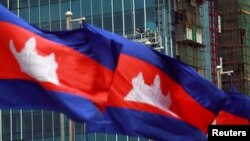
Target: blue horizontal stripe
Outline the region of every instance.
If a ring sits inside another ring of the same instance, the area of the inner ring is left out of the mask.
[[[223,110],[232,114],[246,119],[250,121],[250,97],[242,94],[240,93],[235,92],[233,93],[228,93],[229,98],[227,102],[226,102],[224,107]]]
[[[0,22],[7,22],[14,25],[18,26],[43,37],[47,39],[69,47],[91,58],[106,67],[112,70],[114,70],[116,66],[119,54],[121,47],[121,45],[113,41],[99,35],[84,28],[83,29],[79,29],[68,31],[63,31],[51,32],[42,30],[32,26],[22,19],[17,17],[16,15],[12,13],[0,4]]]
[[[124,135],[135,136],[139,136],[155,140],[164,141],[206,141],[207,137],[201,132],[196,128],[182,121],[173,118],[150,113],[133,110],[121,108],[108,107],[104,115],[104,119],[94,122],[87,122],[87,133],[95,132],[124,134]]]
[[[213,84],[198,74],[194,69],[187,65],[177,60],[159,52],[151,48],[136,42],[130,41],[120,36],[110,33],[111,32],[101,30],[98,28],[87,25],[85,27],[92,31],[97,32],[107,38],[112,39],[121,44],[122,44],[122,48],[121,52],[123,53],[144,61],[156,67],[160,70],[164,72],[176,82],[183,87],[186,92],[194,99],[202,105],[217,114],[222,107],[224,103],[225,99],[225,95],[223,91],[219,89]]]
[[[66,93],[54,91],[48,91],[39,85],[30,81],[22,80],[4,80],[0,79],[0,109],[25,109],[32,110],[30,109],[39,110],[46,110],[66,113],[65,114],[69,117],[77,121],[83,121],[91,119],[100,115],[99,111],[94,104],[90,101],[82,97]]]

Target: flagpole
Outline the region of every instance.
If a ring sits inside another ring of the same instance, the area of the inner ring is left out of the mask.
[[[221,89],[222,89],[222,83],[221,76],[224,74],[228,74],[226,75],[231,76],[234,71],[233,70],[227,71],[223,71],[223,64],[222,57],[220,57],[220,63],[219,61],[220,64],[216,66],[217,76],[217,87]]]
[[[71,11],[67,11],[65,14],[66,18],[66,28],[67,30],[71,30],[72,28],[72,22],[71,24],[73,13]],[[74,132],[73,134],[73,127],[72,122],[69,118],[69,141],[75,141],[73,136]]]
[[[219,59],[219,65],[216,66],[217,78],[217,87],[220,89],[222,89],[222,83],[221,76],[224,74],[226,74],[230,76],[231,77],[231,76],[233,72],[233,70],[227,71],[223,71],[223,61],[221,56]],[[216,120],[215,118],[212,124],[212,125],[216,125]],[[233,81],[231,79],[233,78],[231,78],[230,77],[230,81]]]
[[[72,30],[73,26],[72,28],[72,23],[75,22],[79,22],[80,25],[86,20],[85,17],[83,17],[75,19],[71,18],[73,17],[73,13],[71,11],[67,11],[65,14],[66,18],[66,29],[68,30]],[[71,120],[69,120],[69,141],[75,141],[75,122]]]

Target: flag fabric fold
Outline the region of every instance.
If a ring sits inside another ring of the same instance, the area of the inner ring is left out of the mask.
[[[225,104],[225,105],[219,113],[217,117],[216,116],[215,124],[218,125],[250,125],[250,97],[245,95],[238,92],[229,92],[228,95],[229,98],[228,99]]]
[[[86,29],[82,29],[67,31],[52,32],[44,31],[31,25],[8,10],[4,6],[0,5],[0,32],[1,36],[0,41],[0,108],[5,109],[11,108],[14,109],[37,109],[52,110],[62,112],[71,118],[78,121],[84,121],[99,116],[100,110],[104,108],[106,104],[108,96],[108,92],[113,78],[113,72],[116,67],[121,46],[106,38],[101,38],[96,34]]]
[[[198,129],[183,122],[178,119],[172,118],[168,118],[164,116],[153,114],[146,112],[141,112],[138,110],[129,110],[125,108],[120,108],[108,107],[104,114],[105,120],[102,119],[97,122],[87,122],[87,133],[100,132],[104,133],[128,135],[131,136],[138,136],[153,139],[151,140],[164,141],[206,141],[207,137]]]
[[[107,107],[102,118],[98,121],[92,121],[87,124],[87,132],[101,132],[126,134],[136,136],[141,136],[157,140],[166,141],[170,140],[171,141],[184,139],[189,140],[206,140],[206,136],[208,125],[212,123],[214,119],[222,107],[226,99],[225,93],[210,82],[205,79],[189,66],[177,60],[167,56],[151,48],[135,42],[126,39],[122,37],[89,25],[85,25],[85,27],[93,32],[98,33],[100,36],[111,39],[122,45],[121,53],[120,53],[117,66],[114,72],[114,78],[110,89]]]

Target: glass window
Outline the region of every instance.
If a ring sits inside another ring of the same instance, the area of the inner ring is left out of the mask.
[[[119,135],[118,138],[119,141],[127,141],[127,137],[123,135]]]
[[[123,30],[122,25],[123,25],[122,22],[122,10],[121,12],[122,8],[122,4],[121,0],[114,0],[114,32],[120,34],[124,33],[121,31]]]
[[[151,8],[155,7],[155,5],[156,1],[154,0],[146,0],[146,6],[147,8]]]
[[[30,18],[29,20],[29,9],[27,8],[22,8],[24,9],[20,9],[20,17],[21,17],[25,20],[29,22]]]
[[[40,111],[34,111],[33,114],[33,130],[34,134],[33,132],[34,136],[34,139],[40,139],[42,136],[42,112]]]
[[[133,4],[131,0],[124,0],[124,5],[125,13],[124,11],[125,15],[125,34],[128,35],[133,33],[133,15],[132,17],[133,11]]]
[[[82,9],[81,5],[80,0],[73,0],[75,1],[71,1],[71,10],[73,14],[73,18],[79,18],[83,17],[81,11]],[[73,29],[79,29],[81,26],[79,22],[73,22],[72,25]]]
[[[14,141],[16,139],[20,139],[20,111],[18,110],[13,110],[12,119],[12,123],[13,137]]]
[[[140,0],[135,0],[135,7],[136,11],[138,9],[143,9],[144,7],[144,2]]]
[[[62,19],[64,20],[61,20],[61,24],[62,30],[66,30],[66,19]]]
[[[21,16],[24,20],[29,21],[29,14],[28,1],[20,1],[20,18]]]
[[[136,28],[138,28],[142,30],[144,29],[144,7],[143,9],[144,5],[143,2],[140,0],[135,0],[135,15],[136,19],[135,17]]]
[[[17,8],[18,4],[17,6],[17,0],[13,0],[11,1],[10,1],[9,5],[9,9],[14,13],[17,15],[18,11],[17,13],[18,7]]]
[[[56,20],[58,21],[52,21],[51,24],[51,30],[54,31],[60,31],[61,29],[60,24],[61,24],[60,20]]]
[[[46,137],[52,137],[52,131],[53,133],[52,128],[52,112],[46,111],[44,111],[43,120],[44,126],[43,124],[44,128],[44,137],[48,138]]]
[[[103,2],[103,10],[104,16],[103,14],[104,20],[104,29],[111,31],[112,31],[112,22],[111,7],[111,0],[105,0],[105,2]]]
[[[30,23],[33,24],[38,24],[39,22],[39,12],[38,7],[31,7],[30,10]]]
[[[84,133],[84,124],[82,123],[76,123],[75,126],[75,130],[76,134],[80,134]]]
[[[53,117],[54,115],[54,135],[55,137],[60,136],[60,114],[59,113],[55,113],[54,111],[53,115],[54,113]]]
[[[64,118],[64,123],[65,131],[64,129],[65,133],[65,136],[69,136],[69,120],[65,115]]]
[[[76,18],[80,18],[81,15],[80,10],[80,0],[72,0],[71,3],[71,10],[73,14],[73,17]]]
[[[5,6],[7,7],[7,0],[0,0],[0,3]]]
[[[50,7],[50,12],[51,20],[54,21],[59,20],[60,19],[60,15],[59,4],[58,3],[56,4],[51,4]]]
[[[96,133],[96,141],[102,141],[106,139],[107,135],[105,134],[98,133],[97,135]],[[111,140],[106,140],[109,141]],[[119,139],[119,141],[120,141],[120,140]]]
[[[92,0],[82,0],[82,7],[81,5],[82,9],[83,14],[82,12],[83,16],[85,16],[86,17],[91,15],[91,11],[90,4],[91,6],[90,1]],[[87,20],[88,20],[88,19],[87,18]]]
[[[25,140],[32,139],[32,133],[31,135],[32,129],[32,125],[31,112],[29,111],[23,111],[23,139]]]
[[[70,10],[70,9],[69,5],[70,7],[69,3],[64,2],[66,3],[61,3],[61,12],[60,10],[62,17],[62,21],[61,19],[62,25],[62,30],[65,30],[66,28],[66,20],[65,13]]]
[[[76,134],[75,136],[76,140],[80,140],[78,141],[82,140],[80,141],[84,140],[84,135],[85,137],[84,130],[84,124],[82,123],[75,123],[75,134]]]
[[[45,30],[49,31],[50,29],[50,23],[48,22],[43,22],[42,24],[41,22],[41,27],[44,31]]]
[[[90,140],[95,140],[95,134],[93,133],[89,134],[87,134],[87,139]]]
[[[116,141],[116,135],[108,134],[107,139],[107,141]]]
[[[41,5],[40,10],[40,17],[41,15],[40,19],[41,17],[41,22],[49,22],[49,13],[50,15],[49,10],[49,5]],[[46,1],[50,1],[48,0],[43,0]]]
[[[111,0],[103,0],[103,13],[106,14],[110,14],[111,12]]]
[[[59,15],[62,13],[60,13],[59,0],[56,1],[58,2],[54,1],[55,2],[51,1],[49,2],[51,2],[50,9],[50,14],[51,20],[50,18],[51,22],[50,29],[53,31],[57,31],[61,30],[62,26],[60,21],[62,17],[61,16],[63,15]]]
[[[54,141],[61,141],[61,137],[56,136],[55,138],[54,136]]]
[[[3,115],[2,118],[2,132],[3,140],[10,140],[10,116],[8,115]]]
[[[94,16],[95,15],[100,15],[101,13],[101,6],[100,8],[101,4],[101,1],[99,0],[92,0],[92,6],[93,12],[92,10]]]
[[[92,0],[92,5],[93,13],[92,11],[93,19],[93,25],[100,27],[102,27],[101,11],[101,1],[99,0]]]
[[[148,28],[152,31],[155,31],[156,26],[155,23],[155,17],[154,19],[155,15],[155,10],[154,5],[155,7],[154,0],[146,0],[146,21],[147,19],[146,23],[147,27],[145,28],[149,29]]]
[[[10,110],[2,110],[2,115],[9,115],[10,114]]]
[[[32,0],[28,1],[30,2],[30,7],[36,7],[40,4],[37,3],[40,1],[36,0]]]
[[[148,141],[150,140],[140,137],[138,137],[129,136],[129,141],[138,141],[138,138],[139,138],[139,141]]]

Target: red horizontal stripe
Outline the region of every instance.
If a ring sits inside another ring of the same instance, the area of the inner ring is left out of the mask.
[[[207,109],[202,106],[196,101],[178,84],[163,72],[157,68],[148,63],[133,57],[124,54],[120,55],[118,66],[115,72],[115,75],[111,89],[109,100],[109,105],[112,106],[127,108],[131,109],[144,111],[156,114],[160,114],[170,116],[169,114],[153,106],[145,104],[134,102],[125,101],[124,98],[129,92],[132,88],[132,78],[137,76],[139,72],[143,73],[144,80],[147,85],[151,85],[157,73],[160,77],[161,83],[161,87],[163,94],[167,94],[169,89],[171,94],[172,102],[170,109],[180,117],[184,121],[198,128],[204,132],[207,132],[207,126],[212,122],[215,117],[215,115]]]
[[[61,44],[56,43],[17,26],[9,23],[0,22],[0,35],[5,35],[0,37],[0,79],[22,79],[34,81],[37,81],[21,71],[18,65],[16,60],[10,51],[9,46],[9,41],[13,39],[15,47],[17,51],[21,51],[26,41],[31,37],[35,37],[37,45],[36,49],[39,55],[43,56],[47,56],[52,53],[56,54],[55,55],[56,61],[58,63],[57,74],[59,79],[60,85],[58,86],[51,83],[46,82],[37,82],[49,90],[62,91],[60,92],[70,93],[74,95],[82,96],[92,101],[98,105],[102,105],[107,99],[107,89],[108,89],[112,79],[113,72],[99,64],[92,59],[68,47]]]
[[[250,121],[249,121],[246,119],[232,114],[225,111],[220,111],[220,112],[216,118],[216,124],[219,125],[223,124],[224,125],[228,125],[226,124],[230,125],[234,124],[239,125],[250,125]]]

